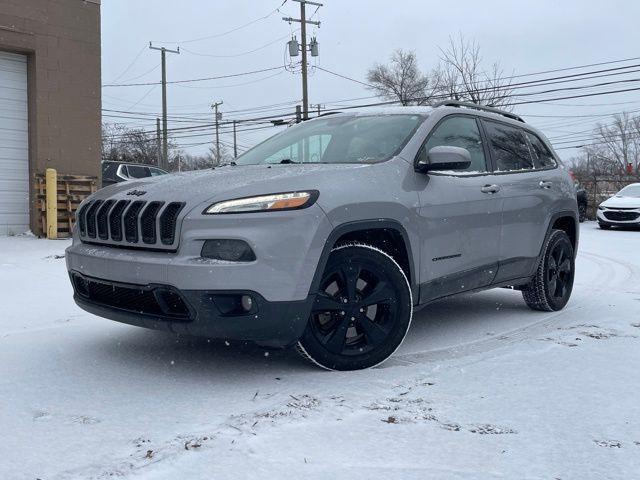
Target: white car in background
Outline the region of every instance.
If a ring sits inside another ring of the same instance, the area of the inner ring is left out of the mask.
[[[597,218],[600,228],[604,229],[608,229],[614,226],[640,226],[640,183],[635,183],[627,186],[621,190],[614,196],[601,203],[598,207],[597,212]]]

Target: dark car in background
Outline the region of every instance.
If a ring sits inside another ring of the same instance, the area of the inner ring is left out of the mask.
[[[572,170],[569,170],[569,174],[573,181],[576,191],[576,198],[578,206],[579,220],[580,224],[586,220],[588,205],[588,198],[586,189],[582,186],[576,177]]]
[[[587,193],[585,189],[577,185],[576,186],[576,194],[578,206],[579,222],[584,222],[586,218],[588,205]]]
[[[102,187],[134,179],[138,179],[168,174],[168,172],[155,166],[136,163],[127,163],[111,161],[102,161]]]

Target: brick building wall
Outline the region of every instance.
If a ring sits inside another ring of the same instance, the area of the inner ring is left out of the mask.
[[[29,170],[30,178],[50,167],[66,174],[100,176],[101,140],[101,77],[100,0],[1,0],[0,5],[0,51],[12,52],[27,55],[27,79],[29,131]],[[32,231],[39,232],[32,185],[30,222]]]

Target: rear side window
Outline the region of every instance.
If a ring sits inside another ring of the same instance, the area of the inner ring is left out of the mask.
[[[465,171],[469,171],[486,172],[486,162],[481,137],[476,119],[472,117],[462,116],[453,116],[445,119],[438,125],[426,143],[419,155],[428,155],[429,150],[438,146],[452,146],[464,148],[469,151],[471,158],[471,164]]]
[[[532,151],[535,160],[539,168],[546,168],[555,167],[557,164],[555,159],[548,148],[541,139],[537,136],[529,132],[526,133],[526,134],[532,147]]]
[[[533,160],[523,131],[521,129],[497,122],[485,121],[485,127],[489,142],[490,150],[496,164],[496,171],[510,171],[529,170],[534,168]]]
[[[104,179],[113,180],[115,180],[118,166],[117,164],[109,163],[103,163],[102,166],[102,175]]]
[[[134,178],[145,178],[151,176],[151,174],[148,167],[140,166],[129,165],[128,168],[128,173],[129,177]]]

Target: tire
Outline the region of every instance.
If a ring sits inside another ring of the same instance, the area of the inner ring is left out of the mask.
[[[578,206],[579,222],[581,223],[585,221],[587,212],[587,206],[584,204],[579,204]]]
[[[571,241],[565,232],[560,230],[553,230],[546,243],[541,261],[532,280],[522,290],[523,297],[527,305],[533,310],[546,311],[557,311],[562,309],[567,303],[571,295],[575,273],[574,251]]]
[[[372,246],[359,244],[336,246],[329,257],[306,329],[297,345],[298,352],[306,359],[321,367],[331,370],[356,370],[376,366],[391,356],[403,341],[411,322],[413,311],[413,301],[410,285],[402,269],[391,256]]]
[[[611,225],[603,224],[604,223],[599,223],[599,228],[604,230],[608,230],[611,229]]]

